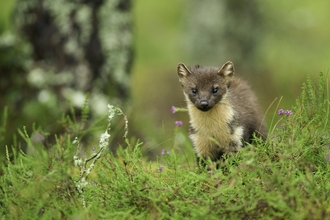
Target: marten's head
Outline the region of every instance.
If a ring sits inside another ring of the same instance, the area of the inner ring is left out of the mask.
[[[205,67],[198,65],[187,67],[184,63],[179,63],[177,71],[179,77],[179,81],[183,89],[185,95],[198,109],[202,111],[206,111],[210,110],[213,106],[220,102],[226,93],[233,79],[234,73],[234,66],[232,62],[228,61],[221,68],[215,67]]]

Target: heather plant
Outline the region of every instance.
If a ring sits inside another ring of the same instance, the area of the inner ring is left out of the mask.
[[[34,219],[38,218],[49,219],[71,218],[80,219],[252,219],[327,219],[330,214],[330,179],[329,94],[326,76],[320,73],[320,79],[315,85],[309,77],[302,88],[302,92],[291,109],[280,109],[280,102],[276,105],[269,137],[265,142],[258,140],[242,149],[236,154],[226,155],[218,170],[201,170],[195,163],[195,157],[185,127],[186,121],[173,121],[174,132],[172,149],[160,149],[157,161],[149,161],[140,149],[143,143],[127,136],[127,119],[124,119],[126,127],[121,128],[125,131],[124,143],[113,153],[108,147],[114,144],[110,137],[114,131],[111,127],[115,125],[114,116],[119,115],[125,116],[119,108],[109,105],[107,122],[103,121],[104,127],[98,143],[85,143],[80,137],[96,131],[88,121],[86,109],[85,126],[78,126],[74,120],[60,121],[67,124],[68,128],[81,130],[74,135],[70,132],[55,136],[56,142],[50,149],[46,150],[41,143],[36,143],[31,140],[31,135],[24,127],[20,132],[29,146],[35,149],[34,154],[28,154],[16,148],[7,147],[6,162],[3,166],[0,181],[0,219]],[[177,112],[180,108],[172,107],[172,111]]]

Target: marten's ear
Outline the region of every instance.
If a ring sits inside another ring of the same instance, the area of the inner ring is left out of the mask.
[[[235,75],[234,74],[235,71],[233,63],[231,61],[227,61],[218,71],[218,74],[225,77],[230,77],[230,78]]]
[[[179,63],[177,69],[177,73],[179,77],[180,78],[188,76],[188,75],[192,73],[190,71],[185,64],[181,63]]]

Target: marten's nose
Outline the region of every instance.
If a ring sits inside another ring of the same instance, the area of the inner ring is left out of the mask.
[[[208,106],[208,102],[206,101],[201,101],[200,104],[201,108],[206,109]]]

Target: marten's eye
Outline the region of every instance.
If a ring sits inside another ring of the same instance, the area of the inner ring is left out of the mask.
[[[217,88],[213,88],[212,93],[215,94],[218,92],[218,88],[216,87]]]
[[[197,89],[193,88],[192,87],[191,91],[194,95],[195,94],[197,93]]]

